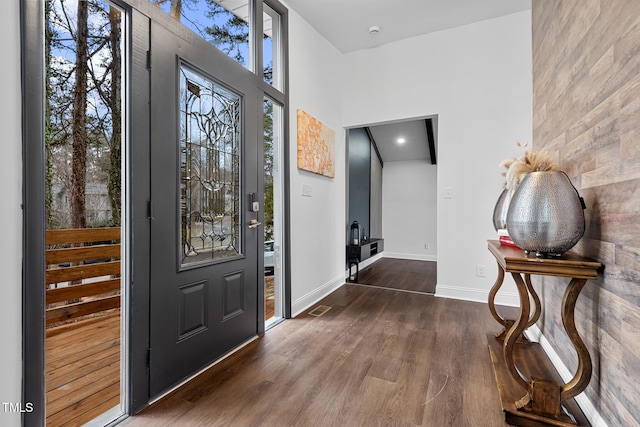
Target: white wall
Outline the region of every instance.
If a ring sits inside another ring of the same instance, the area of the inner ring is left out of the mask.
[[[291,275],[292,311],[294,315],[305,309],[319,299],[344,283],[346,222],[345,181],[345,133],[341,119],[340,101],[341,93],[342,54],[317,33],[306,21],[290,9],[289,17],[290,99],[290,109],[291,233]],[[335,156],[335,178],[329,178],[297,169],[297,109],[304,110],[334,130],[336,135]],[[311,186],[311,197],[302,197],[302,184]]]
[[[437,220],[438,280],[437,295],[484,301],[497,273],[496,264],[486,247],[486,239],[496,238],[491,219],[494,204],[501,190],[502,179],[499,163],[504,159],[518,154],[515,142],[519,140],[530,141],[532,133],[531,122],[532,107],[531,12],[519,13],[413,38],[373,49],[351,53],[344,56],[343,105],[343,123],[348,127],[438,114],[438,197]],[[497,302],[518,303],[514,289],[505,285],[505,291],[499,294]],[[487,277],[476,277],[477,264],[487,266]],[[445,188],[449,189],[453,198],[443,198]]]
[[[0,283],[0,320],[3,348],[0,354],[0,426],[20,426],[20,413],[5,411],[3,403],[18,403],[21,399],[21,374],[22,370],[21,353],[21,305],[22,218],[21,207],[22,194],[21,165],[21,134],[20,127],[21,119],[20,62],[19,1],[3,2],[4,23],[0,28],[0,50],[3,54],[5,65],[0,68],[0,91],[2,98],[0,105],[0,126],[3,136],[0,146],[0,198],[0,224],[2,224],[2,245],[0,245],[0,271],[2,271],[2,283]]]
[[[400,162],[385,162],[383,170],[383,195],[382,199],[384,247],[384,257],[437,261],[437,166],[432,164],[428,161],[402,161]],[[429,249],[425,249],[425,244],[429,244]]]

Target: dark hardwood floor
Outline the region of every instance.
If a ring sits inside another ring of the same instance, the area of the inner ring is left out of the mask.
[[[436,273],[437,263],[432,261],[409,260],[389,258],[382,258],[360,271],[357,283],[375,286],[419,292],[435,295],[437,280]]]
[[[303,314],[277,325],[260,338],[145,410],[121,423],[125,427],[154,426],[430,426],[506,427],[488,350],[486,333],[500,330],[485,304],[444,299],[424,294],[353,284],[346,284],[318,303],[332,308],[320,317]]]

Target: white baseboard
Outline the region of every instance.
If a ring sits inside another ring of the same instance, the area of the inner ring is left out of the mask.
[[[340,275],[298,299],[292,302],[292,317],[295,317],[303,312],[323,298],[341,286],[345,283],[345,276]]]
[[[488,299],[489,290],[482,290],[441,284],[437,284],[435,296],[438,297],[485,303],[489,302]],[[517,293],[501,291],[496,295],[495,304],[505,306],[519,307],[519,297]]]
[[[566,366],[551,344],[541,331],[537,325],[533,325],[524,332],[531,341],[538,342],[560,376],[565,383],[571,380],[574,374]],[[585,416],[590,423],[592,427],[608,427],[607,422],[603,419],[598,410],[584,392],[575,397],[576,402],[583,412]]]
[[[379,253],[359,263],[359,269],[361,270],[367,267],[377,261],[383,257],[384,257],[383,253]],[[345,277],[348,277],[348,269],[345,275]]]
[[[385,258],[391,258],[411,260],[433,261],[437,261],[437,256],[433,255],[412,254],[408,253],[403,253],[391,252],[383,251],[381,255]]]

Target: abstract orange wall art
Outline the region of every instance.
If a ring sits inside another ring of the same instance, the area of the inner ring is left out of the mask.
[[[333,178],[335,175],[335,166],[334,162],[335,154],[335,132],[317,119],[302,110],[297,110],[298,134],[298,168]]]

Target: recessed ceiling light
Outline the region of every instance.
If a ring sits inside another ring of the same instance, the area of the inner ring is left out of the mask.
[[[399,144],[404,144],[406,142],[405,138],[401,138],[403,137],[399,138],[398,137],[397,142]]]
[[[380,31],[380,27],[375,25],[370,27],[369,28],[369,32],[371,35],[375,35],[379,33]]]

